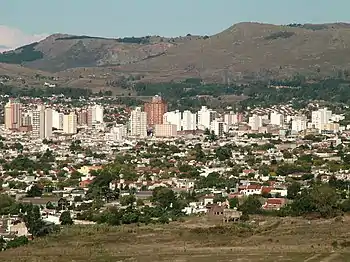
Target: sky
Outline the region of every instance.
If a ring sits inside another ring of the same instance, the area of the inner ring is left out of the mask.
[[[6,46],[11,48],[17,45],[25,44],[32,39],[36,41],[53,33],[62,33],[111,37],[154,35],[171,36],[176,36],[189,34],[211,35],[219,32],[238,22],[260,22],[276,24],[303,23],[350,22],[349,8],[350,10],[350,0],[97,0],[2,0],[0,6],[0,50]]]

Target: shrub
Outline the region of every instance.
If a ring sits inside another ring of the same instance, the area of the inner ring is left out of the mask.
[[[275,40],[281,38],[286,39],[291,37],[296,34],[293,32],[283,31],[279,31],[281,32],[276,32],[271,34],[271,35],[265,37],[264,39],[267,40]]]

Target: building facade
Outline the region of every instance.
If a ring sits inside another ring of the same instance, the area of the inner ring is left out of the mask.
[[[77,132],[77,115],[73,112],[69,113],[71,114],[65,115],[64,114],[63,121],[63,132],[67,134],[76,134]]]
[[[140,106],[136,108],[131,112],[130,121],[130,134],[131,136],[142,137],[146,137],[147,135],[147,113],[142,111]]]
[[[166,112],[167,112],[168,108],[167,104],[163,99],[162,97],[157,95],[153,97],[151,102],[145,104],[144,107],[144,111],[146,112],[147,116],[147,126],[150,127],[154,127],[154,125],[159,124],[163,124],[163,117]]]
[[[5,106],[4,110],[5,126],[6,129],[16,129],[18,130],[22,125],[22,106],[20,102],[14,99],[10,99],[8,103]]]
[[[177,135],[177,126],[173,124],[156,124],[154,130],[154,136],[159,137],[176,137]]]

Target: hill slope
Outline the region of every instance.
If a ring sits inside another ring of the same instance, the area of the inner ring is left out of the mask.
[[[194,73],[204,79],[210,79],[221,80],[225,74],[232,79],[248,78],[279,77],[289,76],[299,73],[319,75],[328,75],[339,69],[350,68],[350,62],[346,55],[350,52],[350,26],[342,24],[294,27],[251,23],[243,23],[235,25],[224,31],[207,39],[197,39],[185,45],[173,47],[163,56],[126,66],[130,70],[169,72],[176,72],[177,75]]]
[[[86,36],[79,36],[58,34],[54,34],[41,41],[24,46],[12,51],[0,54],[0,62],[8,63],[21,64],[33,68],[55,72],[71,68],[84,67],[104,66],[109,65],[122,65],[136,62],[161,55],[169,48],[185,41],[186,43],[186,38],[172,39],[168,39],[160,37],[153,37],[149,36],[136,38],[132,37],[114,39]]]
[[[116,74],[141,73],[145,80],[162,81],[176,80],[192,77],[199,77],[208,81],[215,81],[248,79],[262,79],[288,77],[298,74],[311,75],[319,77],[337,74],[339,70],[350,70],[350,62],[346,56],[350,51],[350,24],[339,24],[305,25],[295,24],[286,26],[252,23],[239,23],[220,33],[209,37],[189,36],[169,39],[157,36],[148,37],[111,39],[85,36],[53,35],[40,42],[25,46],[10,52],[0,54],[0,62],[21,64],[27,67],[53,72],[65,71],[65,75],[79,76],[83,74],[87,67],[94,68],[94,74],[99,75],[112,72]]]
[[[60,262],[79,261],[141,261],[145,262],[152,261],[241,261],[307,261],[311,262],[322,261],[349,261],[348,218],[343,223],[332,220],[319,220],[309,221],[301,219],[281,218],[270,218],[264,221],[259,220],[260,225],[237,224],[223,225],[218,221],[216,226],[208,224],[205,218],[199,218],[196,222],[172,223],[168,225],[132,226],[113,227],[101,226],[74,226],[63,230],[60,234],[36,240],[28,246],[10,250],[1,253],[1,261],[11,262],[50,261]]]

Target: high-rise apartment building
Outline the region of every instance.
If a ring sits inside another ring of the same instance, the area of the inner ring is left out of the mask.
[[[33,111],[32,126],[32,131],[33,137],[42,139],[46,138],[50,138],[52,135],[52,109],[50,108],[46,108],[45,110],[45,106],[41,105],[39,105],[36,110]]]
[[[181,112],[177,110],[175,111],[166,112],[163,117],[163,123],[166,124],[172,124],[177,126],[177,131],[181,131],[196,130],[197,128],[197,114],[187,110],[183,112]]]
[[[224,117],[224,122],[229,126],[231,126],[239,123],[243,121],[243,115],[242,113],[238,113],[230,112],[229,114],[225,114]]]
[[[277,112],[271,112],[270,117],[270,122],[272,125],[276,125],[277,126],[282,127],[284,123],[284,116],[281,114]]]
[[[251,130],[255,131],[259,130],[260,126],[261,128],[263,124],[263,118],[262,116],[256,115],[254,114],[253,116],[249,117],[248,125],[251,127]]]
[[[136,109],[131,112],[130,123],[130,135],[133,136],[142,137],[146,137],[147,135],[147,113],[142,111],[140,107],[137,107]]]
[[[206,106],[202,106],[201,110],[199,111],[198,112],[198,129],[202,130],[209,129],[210,129],[211,125],[211,123],[215,118],[216,120],[217,115],[216,111],[211,110],[213,109],[208,109]]]
[[[20,102],[14,99],[10,99],[8,103],[5,106],[4,110],[5,126],[6,129],[19,129],[22,125],[22,107]]]
[[[33,113],[34,112],[31,111],[27,112],[23,115],[22,120],[22,125],[25,126],[32,126],[32,123]]]
[[[225,122],[216,120],[215,120],[211,122],[211,123],[210,131],[213,131],[215,135],[219,136],[223,136],[224,134],[228,132],[228,126]]]
[[[176,137],[177,135],[177,126],[173,124],[156,124],[154,128],[154,136],[159,137]]]
[[[147,124],[150,128],[157,124],[163,124],[163,116],[167,111],[168,107],[166,102],[163,100],[161,96],[157,95],[153,97],[151,102],[145,104],[144,107],[144,111],[146,112],[147,116]]]
[[[304,130],[307,129],[307,117],[305,116],[294,116],[292,120],[292,129],[291,127],[292,132],[299,132]]]
[[[88,125],[88,111],[84,109],[77,112],[77,122],[79,126],[84,126]],[[91,119],[91,124],[92,122],[92,117]]]
[[[64,115],[63,120],[63,132],[67,134],[76,134],[77,132],[77,115],[73,112],[69,113],[71,114]]]
[[[121,141],[126,137],[127,131],[125,125],[121,124],[117,124],[116,126],[112,127],[109,133],[106,133],[105,138],[108,141],[116,142]]]
[[[184,131],[193,130],[197,130],[197,114],[192,112],[188,110],[187,110],[183,112],[182,117],[182,126],[181,130],[186,130]]]
[[[163,118],[163,123],[165,124],[169,124],[176,125],[177,129],[177,131],[181,131],[182,127],[182,113],[178,110],[174,111],[172,111],[164,113]]]
[[[55,110],[52,110],[52,127],[59,130],[63,130],[63,118],[64,114]]]
[[[95,106],[90,106],[87,111],[87,123],[89,127],[92,127],[94,125],[101,123],[103,123],[103,114],[104,108],[100,105],[93,105]]]
[[[330,119],[332,118],[332,111],[328,110],[327,108],[323,108],[312,112],[312,116],[311,120],[312,126],[313,126],[320,131],[323,130],[324,125],[330,123]]]

